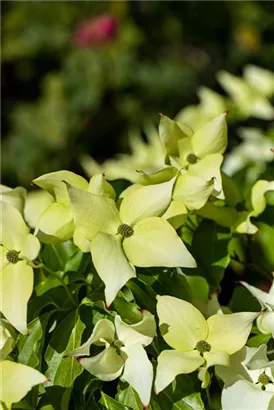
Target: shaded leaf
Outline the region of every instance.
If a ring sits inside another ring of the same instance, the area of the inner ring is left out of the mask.
[[[129,385],[126,389],[122,390],[119,390],[116,396],[117,400],[122,404],[129,407],[133,410],[143,410],[143,406],[141,401],[138,395],[134,389]]]
[[[252,244],[252,256],[254,263],[262,267],[266,272],[270,272],[274,270],[274,251],[273,253],[274,245],[274,227],[268,225],[264,223],[260,222],[261,223],[257,223],[259,230],[254,236],[254,240]]]
[[[41,359],[43,343],[44,335],[45,330],[49,320],[53,312],[48,312],[35,319],[28,325],[29,335],[25,335],[19,334],[18,339],[17,346],[19,351],[18,362],[29,366],[41,370]]]
[[[256,335],[250,338],[247,343],[247,346],[252,347],[258,347],[263,344],[267,344],[272,337],[272,335],[270,334],[261,334],[263,333]]]
[[[45,359],[48,365],[46,373],[50,380],[48,385],[59,385],[65,387],[70,387],[77,376],[81,374],[83,370],[82,366],[78,363],[76,359],[72,357],[63,357],[69,352],[80,346],[82,336],[85,326],[80,319],[77,311],[73,311],[60,323],[53,333],[53,335],[45,354]]]
[[[134,303],[130,303],[125,300],[125,299],[118,297],[117,296],[113,304],[114,308],[121,317],[123,321],[129,321],[129,323],[136,323],[142,320],[142,314],[139,307]]]
[[[69,408],[69,404],[72,390],[67,388],[66,389],[62,387],[58,386],[50,386],[45,389],[45,391],[40,400],[37,408],[42,410],[68,410]]]
[[[75,254],[78,249],[71,240],[61,243],[53,244],[49,245],[45,245],[40,253],[41,257],[47,268],[55,272],[60,270],[64,271],[66,265],[70,259]]]
[[[149,294],[147,286],[136,279],[132,279],[127,282],[126,286],[131,290],[135,298],[136,303],[140,306],[141,309],[145,309],[149,310],[153,315],[156,311],[156,298],[154,298]]]
[[[64,271],[66,272],[70,271],[77,272],[81,264],[83,258],[83,254],[78,248],[67,261],[64,267]]]
[[[231,235],[230,230],[220,226],[213,221],[204,219],[194,234],[192,245],[192,251],[199,268],[190,270],[184,268],[183,271],[191,275],[202,276],[206,279],[209,284],[212,291],[216,290],[220,285],[225,270],[229,263],[230,259],[228,251],[228,246]]]

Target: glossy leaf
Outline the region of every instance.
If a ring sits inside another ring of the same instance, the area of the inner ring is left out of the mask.
[[[54,332],[45,354],[45,359],[48,365],[46,373],[50,380],[48,385],[57,385],[65,387],[70,387],[77,376],[82,373],[82,368],[78,362],[72,357],[64,357],[69,352],[73,350],[80,345],[82,336],[85,326],[81,321],[76,311],[69,314],[59,325]]]
[[[116,396],[117,400],[123,405],[128,407],[134,410],[143,410],[143,405],[138,395],[134,389],[129,385],[128,387],[123,390],[118,390],[118,392]]]
[[[29,334],[25,336],[26,335],[19,335],[17,343],[18,351],[19,349],[18,361],[23,364],[36,368],[41,368],[41,364],[43,344],[43,340],[45,336],[46,327],[52,313],[53,312],[49,312],[42,315],[38,317],[31,322],[28,327]]]
[[[103,407],[104,410],[131,410],[130,408],[121,404],[103,392],[101,392],[101,398],[100,402]]]
[[[208,220],[204,220],[197,229],[194,234],[192,246],[194,256],[197,262],[199,275],[204,277],[208,282],[212,290],[219,288],[225,269],[228,266],[230,259],[228,252],[228,245],[231,235],[228,230],[219,226],[215,222]]]

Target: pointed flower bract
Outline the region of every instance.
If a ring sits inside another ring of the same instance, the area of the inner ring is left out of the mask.
[[[152,341],[156,331],[156,325],[154,317],[149,311],[143,311],[143,318],[140,322],[130,325],[122,321],[121,317],[116,315],[114,323],[104,318],[97,322],[89,339],[81,346],[68,354],[70,356],[80,357],[79,361],[86,370],[100,379],[106,381],[111,381],[121,376],[122,380],[126,381],[136,390],[145,406],[149,405],[153,376],[153,372],[152,365],[147,356],[144,346],[149,345]],[[90,348],[92,344],[105,347],[103,351],[95,356],[85,357],[90,355]]]
[[[93,262],[98,273],[105,284],[106,304],[110,305],[119,291],[129,279],[136,276],[134,266],[144,267],[157,266],[178,267],[176,266],[196,267],[195,261],[176,232],[168,222],[160,217],[168,207],[171,201],[175,177],[169,181],[158,184],[146,186],[137,184],[132,186],[124,192],[119,212],[114,201],[115,200],[73,188],[68,189],[76,227],[74,238],[75,243],[83,251],[91,250]]]
[[[33,270],[28,262],[34,260],[37,256],[40,249],[40,244],[37,238],[33,235],[29,233],[29,229],[19,211],[15,208],[6,203],[1,202],[1,219],[0,223],[2,230],[1,244],[0,248],[1,256],[1,305],[0,310],[16,329],[22,333],[27,333],[27,304],[33,290]]]
[[[1,383],[0,401],[5,404],[6,408],[11,409],[12,403],[16,403],[23,399],[33,386],[43,383],[47,381],[46,377],[38,371],[31,367],[18,363],[13,362],[8,360],[0,361]]]
[[[225,383],[222,393],[221,400],[223,410],[237,409],[241,410],[250,409],[257,409],[272,410],[274,403],[274,362],[269,362],[267,355],[267,346],[264,344],[257,348],[243,347],[241,350],[231,356],[230,367],[216,366],[216,373]]]
[[[206,387],[210,381],[207,369],[211,366],[218,364],[229,366],[229,356],[242,348],[246,342],[251,330],[253,320],[258,316],[258,313],[245,312],[223,315],[213,315],[206,320],[200,312],[192,304],[177,298],[169,296],[158,296],[157,311],[159,318],[160,329],[164,340],[175,350],[165,350],[161,352],[158,358],[158,364],[155,383],[155,387],[157,394],[171,383],[178,374],[189,373],[199,368],[199,377],[203,382],[202,387]]]

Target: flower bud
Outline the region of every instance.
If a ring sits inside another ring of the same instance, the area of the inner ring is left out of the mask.
[[[100,44],[105,43],[111,40],[116,36],[118,25],[117,19],[113,16],[109,14],[103,14],[90,19],[83,22],[78,26],[73,34],[73,44],[79,47],[89,47],[95,44]]]

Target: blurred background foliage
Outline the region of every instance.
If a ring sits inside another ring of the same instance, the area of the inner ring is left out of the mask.
[[[216,73],[223,69],[241,77],[244,65],[251,63],[274,72],[274,3],[270,1],[219,2],[185,1],[65,1],[61,2],[41,1],[3,1],[2,9],[2,183],[11,186],[19,185],[28,186],[32,179],[44,173],[61,169],[69,169],[83,174],[79,159],[83,153],[89,154],[100,162],[119,152],[126,152],[129,148],[128,136],[133,129],[141,129],[149,123],[158,124],[158,113],[163,112],[171,118],[187,105],[198,103],[197,88],[202,85],[224,94],[223,90],[216,79]],[[269,122],[250,118],[243,125],[268,130]],[[233,129],[230,138],[230,148],[240,141]]]

